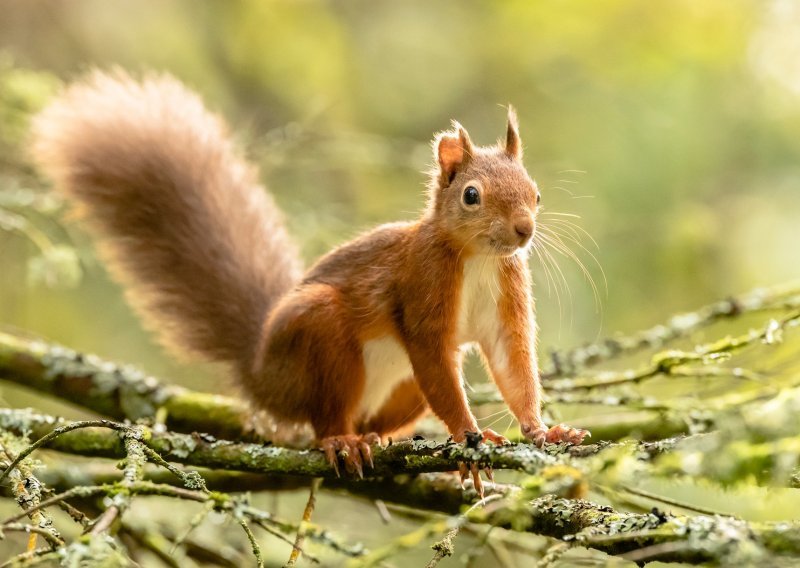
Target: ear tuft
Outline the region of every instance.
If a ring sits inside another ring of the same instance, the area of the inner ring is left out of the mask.
[[[471,141],[467,132],[458,122],[453,121],[453,130],[444,132],[437,137],[436,142],[436,155],[440,170],[440,183],[443,187],[450,184],[458,171],[462,170],[469,162],[472,155],[473,149]]]
[[[519,126],[516,112],[512,105],[508,105],[508,119],[505,152],[511,157],[518,160],[522,158],[522,145],[519,133]]]

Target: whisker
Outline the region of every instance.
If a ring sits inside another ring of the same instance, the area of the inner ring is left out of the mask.
[[[543,227],[538,237],[540,237],[544,243],[560,254],[574,261],[587,278],[591,278],[591,274],[587,274],[588,270],[578,256],[564,242],[560,236]]]
[[[560,249],[559,248],[559,244],[552,240],[550,234],[544,232],[540,232],[539,236],[542,242],[545,246],[542,250],[549,259],[554,261],[555,260],[549,253],[546,246],[552,246],[556,251],[567,256],[569,256]],[[566,285],[567,281],[564,275],[557,263],[554,263],[554,265]],[[563,242],[560,242],[560,245],[564,247]],[[572,252],[567,247],[566,251]]]
[[[547,268],[544,263],[539,247],[538,243],[534,240],[532,250],[534,251],[545,274],[545,280],[547,287],[548,296],[552,296],[551,285],[552,279]],[[553,286],[555,285],[553,282]]]
[[[595,255],[584,243],[584,238],[588,239],[595,250],[600,251],[598,243],[585,229],[573,221],[582,217],[578,214],[544,210],[540,208],[538,214],[537,236],[534,240],[534,244],[542,243],[533,247],[547,275],[551,276],[555,288],[559,285],[563,286],[572,302],[572,293],[567,279],[555,257],[551,254],[550,250],[570,259],[579,269],[591,288],[595,304],[596,312],[602,314],[602,294],[591,272],[583,261],[571,247],[575,245],[588,255],[600,271],[605,297],[608,293],[608,281],[602,266]],[[561,306],[559,306],[559,315],[563,317]],[[555,275],[560,281],[557,285]],[[573,312],[569,312],[572,319]]]
[[[568,281],[560,266],[555,259],[550,253],[545,246],[542,250],[548,262],[554,268],[554,273],[558,275],[563,288],[566,292],[570,301],[570,327],[572,324],[573,312],[572,308],[573,302],[573,298],[570,286]],[[543,240],[543,242],[546,246],[547,241]]]
[[[559,313],[559,322],[563,322],[563,308],[559,288],[554,273],[554,268],[552,262],[552,258],[544,247],[539,245],[539,241],[534,240],[534,248],[540,261],[540,263],[545,272],[548,282],[548,294],[550,294],[550,287],[549,283],[552,282],[553,286],[553,291],[556,297]]]
[[[555,271],[552,263],[547,255],[547,251],[545,249],[543,244],[538,251],[541,255],[540,258],[542,262],[542,267],[544,268],[553,284],[553,290],[559,303],[558,308],[559,315],[563,315],[561,308],[561,297],[559,291],[559,285],[556,280]]]
[[[504,431],[508,431],[511,427],[515,419],[515,415],[514,417],[512,413],[510,416],[510,418],[508,424],[505,428]]]
[[[546,230],[543,230],[538,234],[542,242],[551,247],[560,254],[572,260],[579,268],[590,285],[594,294],[597,311],[599,311],[601,306],[600,293],[598,288],[590,272],[583,262],[563,241],[559,236]],[[591,255],[596,262],[594,255]],[[605,282],[605,275],[603,275]]]
[[[545,225],[539,228],[542,228],[547,232],[555,237],[560,236],[565,238],[573,242],[589,255],[600,271],[601,275],[603,279],[604,289],[607,297],[608,291],[608,286],[607,279],[601,264],[594,254],[586,247],[583,244],[581,240],[557,232],[554,227],[549,227]],[[571,251],[568,246],[559,239],[562,245],[574,255],[574,251]],[[595,245],[599,251],[599,247],[595,241],[584,231],[589,237]],[[576,224],[575,229],[581,229]]]
[[[598,244],[588,231],[587,231],[575,223],[567,219],[555,218],[557,219],[550,219],[546,222],[550,223],[554,223],[560,226],[569,227],[581,233],[589,239],[599,251],[599,247],[600,248]]]
[[[565,188],[558,186],[551,186],[546,189],[551,189],[560,190],[568,194],[572,197],[574,198],[575,196],[573,192]]]
[[[509,409],[506,407],[504,407],[499,410],[488,415],[482,417],[477,420],[487,420],[491,418],[495,417],[501,414],[505,415],[509,413]]]
[[[510,410],[507,409],[503,412],[507,413],[494,420],[490,423],[487,425],[483,427],[485,428],[489,428],[501,420],[505,419],[507,414],[511,414]]]
[[[548,219],[546,223],[540,223],[538,228],[545,228],[553,230],[562,230],[567,232],[572,237],[578,240],[581,240],[583,236],[579,233],[575,224],[569,223],[564,220],[559,218]]]
[[[568,213],[549,211],[544,210],[541,207],[537,215],[542,216],[559,216],[577,218],[579,219],[582,218],[579,214]]]

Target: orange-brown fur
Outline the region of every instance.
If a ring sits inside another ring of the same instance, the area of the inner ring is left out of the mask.
[[[458,441],[479,428],[462,387],[461,362],[465,342],[478,342],[503,396],[527,435],[540,441],[543,432],[535,349],[535,323],[527,262],[539,191],[523,166],[516,117],[510,112],[505,142],[493,147],[476,147],[460,125],[436,137],[428,205],[419,221],[382,225],[322,257],[301,279],[297,258],[272,201],[257,183],[253,169],[233,150],[221,121],[203,108],[198,98],[169,77],[150,77],[139,83],[123,74],[94,74],[59,97],[36,121],[34,153],[44,170],[85,209],[113,274],[125,284],[132,302],[168,346],[178,347],[233,364],[250,401],[282,421],[311,423],[318,438],[334,439],[374,432],[383,435],[407,428],[430,407]],[[480,191],[480,204],[468,206],[464,193],[468,186]],[[489,266],[489,290],[482,290],[485,266]],[[375,370],[396,373],[388,383]]]

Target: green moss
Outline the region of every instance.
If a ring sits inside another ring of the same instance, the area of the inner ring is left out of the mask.
[[[196,427],[202,424],[213,425],[213,433],[225,437],[240,437],[244,432],[247,413],[246,405],[242,401],[221,396],[203,393],[196,393],[175,388],[172,392],[165,392],[163,397],[156,401],[166,409],[170,425],[189,427],[193,425]]]

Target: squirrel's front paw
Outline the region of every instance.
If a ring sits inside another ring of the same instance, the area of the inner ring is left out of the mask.
[[[526,438],[533,442],[537,447],[541,448],[546,443],[557,443],[566,442],[572,445],[579,445],[583,442],[584,438],[591,435],[590,431],[570,427],[563,424],[559,424],[547,429],[543,428],[533,429],[523,432]]]
[[[465,432],[463,440],[455,440],[458,442],[464,442],[466,446],[476,448],[481,442],[489,442],[499,446],[510,444],[509,440],[505,437],[490,429],[485,429],[481,432]],[[484,489],[480,474],[481,469],[477,463],[473,462],[459,462],[459,471],[462,488],[467,479],[472,477],[474,488],[482,499],[484,496]],[[482,468],[488,480],[493,483],[494,481],[492,466],[486,466]]]
[[[363,470],[365,462],[370,468],[374,468],[371,445],[380,445],[380,437],[375,433],[360,435],[345,435],[326,437],[320,441],[320,447],[325,452],[327,460],[335,470],[337,476],[340,475],[338,462],[340,458],[344,464],[347,473],[355,473],[363,480]]]
[[[487,428],[482,431],[482,437],[484,442],[488,441],[493,443],[499,446],[505,445],[509,445],[510,441],[503,435],[499,434],[492,430]]]

